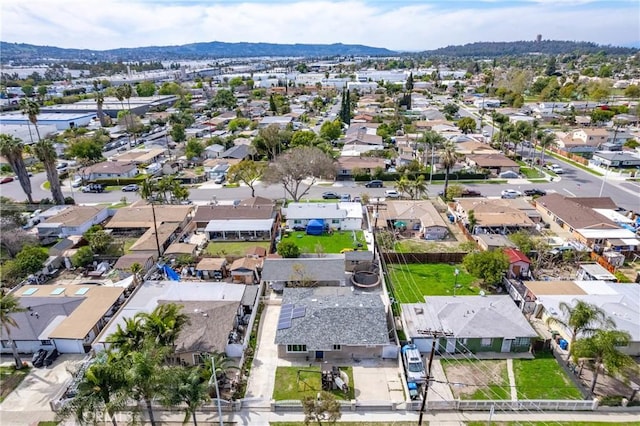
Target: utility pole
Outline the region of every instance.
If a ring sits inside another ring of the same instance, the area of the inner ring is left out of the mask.
[[[376,209],[374,213],[373,214],[374,220],[375,218],[373,229],[372,227],[373,245],[373,257],[375,261],[376,251],[376,243],[375,232],[377,228],[377,223],[379,215],[378,213],[379,211],[379,200],[378,198],[376,205]]]
[[[158,257],[158,261],[160,260],[161,256],[161,248],[159,242],[158,231],[156,219],[155,210],[153,201],[149,201],[150,205],[151,205],[152,215],[156,245]]]
[[[424,393],[423,394],[423,400],[421,406],[419,417],[418,426],[422,426],[423,416],[426,404],[428,391],[431,378],[432,364],[435,352],[436,344],[438,335],[434,332],[433,337],[432,346],[427,369],[427,374]]]

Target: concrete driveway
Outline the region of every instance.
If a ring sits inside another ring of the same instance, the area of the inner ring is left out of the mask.
[[[58,393],[71,376],[67,369],[74,370],[85,356],[84,354],[63,354],[49,368],[33,368],[22,382],[0,405],[0,417],[2,425],[26,425],[54,419],[55,415],[51,410],[49,403]]]
[[[397,360],[364,360],[358,364],[353,364],[353,377],[355,384],[355,396],[357,400],[364,401],[393,401],[400,402],[405,400],[405,396]]]

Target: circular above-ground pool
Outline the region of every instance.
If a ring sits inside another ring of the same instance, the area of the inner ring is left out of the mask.
[[[367,271],[355,271],[352,276],[351,279],[353,285],[360,288],[372,288],[378,286],[381,282],[379,274],[375,272]]]

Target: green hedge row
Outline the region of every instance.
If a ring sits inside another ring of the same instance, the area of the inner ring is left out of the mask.
[[[363,174],[354,176],[354,180],[358,182],[365,182],[376,179],[386,181],[396,181],[406,174],[398,173],[383,173],[379,175],[375,175]],[[449,173],[449,181],[464,180],[483,180],[488,178],[488,174],[476,173]],[[407,173],[406,175],[411,180],[415,180],[418,176],[422,175],[427,182],[430,178],[429,173]],[[445,173],[436,173],[432,175],[431,179],[435,181],[445,181]]]
[[[145,174],[141,174],[137,176],[129,178],[106,178],[96,179],[89,182],[94,183],[101,184],[107,186],[116,186],[132,184],[139,184],[148,178],[149,176]]]

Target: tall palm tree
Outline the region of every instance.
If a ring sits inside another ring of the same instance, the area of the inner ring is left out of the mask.
[[[421,144],[425,145],[429,148],[423,150],[423,155],[428,155],[429,149],[433,154],[433,150],[437,147],[442,146],[446,142],[446,138],[434,131],[430,130],[431,131],[426,131],[423,135],[422,142]],[[423,167],[426,163],[426,158],[423,157],[422,162]],[[432,171],[434,164],[429,164]]]
[[[629,333],[617,330],[597,330],[594,335],[586,338],[577,340],[572,354],[575,363],[580,358],[590,358],[593,363],[593,377],[590,388],[590,393],[593,395],[597,382],[598,375],[601,370],[606,371],[611,375],[615,375],[623,371],[627,368],[635,368],[636,364],[632,357],[621,352],[618,348],[628,346],[631,339]]]
[[[127,100],[127,104],[128,112],[126,120],[132,128],[133,126],[133,118],[130,105],[130,99],[133,94],[133,88],[130,84],[126,83],[124,85],[120,86],[121,88],[123,98]],[[134,130],[133,134],[134,140],[134,145],[136,142],[136,133]]]
[[[44,165],[48,180],[50,184],[50,189],[54,203],[62,206],[65,203],[64,196],[62,192],[61,185],[56,166],[57,155],[55,149],[51,140],[45,139],[34,144],[33,149],[36,156]]]
[[[540,139],[539,140],[539,145],[541,149],[540,163],[542,167],[543,166],[544,166],[545,155],[545,151],[547,147],[551,146],[556,144],[556,137],[554,133],[544,133]]]
[[[394,186],[397,191],[402,195],[406,193],[410,193],[411,189],[411,182],[407,176],[406,175],[402,175],[398,181],[397,180]]]
[[[167,373],[168,370],[163,367],[163,363],[170,351],[165,347],[156,346],[147,342],[141,350],[131,352],[124,354],[126,364],[125,377],[127,384],[127,392],[130,397],[139,403],[144,403],[146,407],[150,422],[152,426],[156,425],[152,404],[152,400],[163,395],[168,378]]]
[[[95,98],[97,106],[97,115],[101,126],[104,127],[107,125],[105,114],[103,110],[104,98],[104,93],[101,91],[97,91],[99,92],[95,92]]]
[[[0,324],[6,333],[7,339],[12,349],[16,369],[22,369],[22,361],[18,353],[17,346],[11,337],[11,328],[17,328],[19,327],[12,315],[15,313],[23,312],[27,310],[21,306],[19,300],[12,294],[5,294],[4,290],[0,290]]]
[[[26,196],[29,203],[33,204],[32,195],[32,189],[28,171],[24,162],[23,153],[23,145],[21,140],[6,134],[0,134],[0,154],[6,158],[10,165],[13,171],[17,176],[21,187]]]
[[[145,339],[145,332],[141,318],[137,314],[132,317],[126,318],[124,320],[124,324],[118,324],[115,332],[107,337],[107,342],[123,353],[126,353],[142,349]]]
[[[73,417],[81,424],[104,424],[104,413],[109,415],[112,425],[117,426],[115,415],[125,404],[125,392],[126,386],[124,365],[121,358],[109,353],[101,353],[84,373],[82,378],[78,384],[76,396],[57,413],[57,420],[63,420]]]
[[[185,410],[185,417],[182,424],[185,424],[191,416],[194,425],[197,426],[197,421],[196,414],[200,407],[210,400],[208,392],[208,383],[202,376],[202,367],[189,368],[181,367],[171,367],[169,374],[169,381],[162,399],[163,406],[173,407],[184,404]]]
[[[208,354],[201,354],[204,360],[204,368],[202,371],[202,378],[208,380],[213,376],[213,364],[215,364],[215,374],[216,380],[221,381],[227,376],[227,372],[231,370],[239,370],[234,361],[227,356],[225,352],[215,352]],[[215,389],[209,389],[209,395],[213,397],[219,397],[214,393]]]
[[[24,114],[27,115],[30,123],[34,125],[36,131],[38,142],[41,139],[38,126],[37,125],[37,116],[40,112],[40,108],[37,102],[29,99],[22,99],[19,105],[23,115]]]
[[[612,319],[607,317],[605,312],[597,306],[580,300],[573,306],[564,302],[559,303],[559,308],[562,314],[559,316],[551,316],[546,320],[548,326],[557,325],[566,328],[571,332],[570,353],[573,351],[573,347],[579,334],[587,336],[591,335],[601,328],[611,328],[615,327],[615,323]]]
[[[452,167],[456,164],[457,160],[457,155],[454,143],[450,141],[445,143],[441,158],[440,160],[442,165],[445,169],[445,181],[443,193],[445,200],[449,199],[447,193],[449,182],[449,174]]]
[[[419,175],[415,180],[411,182],[412,192],[415,199],[420,199],[427,191],[427,183],[426,183],[423,175]]]
[[[149,179],[145,179],[145,180],[141,182],[140,189],[140,195],[142,199],[147,200],[151,199],[155,194],[157,190],[157,186],[154,181],[153,181]]]
[[[153,340],[156,345],[173,347],[178,336],[181,331],[189,322],[189,317],[185,314],[181,312],[182,305],[171,303],[158,305],[151,313],[141,312],[137,315],[143,322],[143,327],[145,334],[148,338]]]

